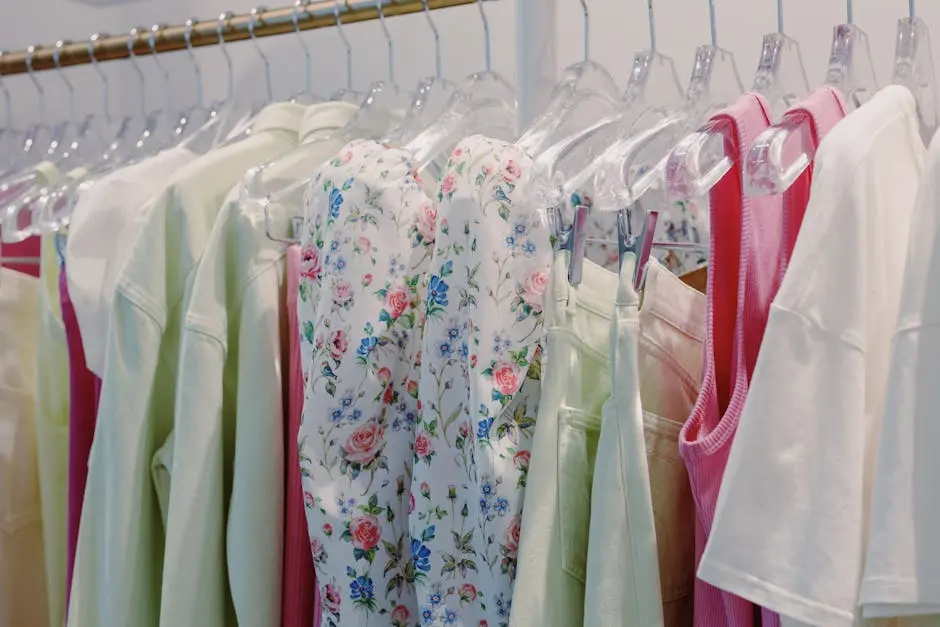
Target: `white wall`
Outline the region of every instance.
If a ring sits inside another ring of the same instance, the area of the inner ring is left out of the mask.
[[[179,23],[190,17],[213,20],[222,10],[248,11],[252,0],[144,0],[120,6],[88,6],[68,0],[2,0],[4,20],[0,21],[0,48],[11,50],[38,43],[51,44],[59,38],[81,40],[96,30],[114,34],[158,22]],[[607,67],[622,86],[626,81],[633,52],[648,46],[646,0],[587,0],[592,19],[592,57]],[[757,62],[762,34],[776,29],[776,0],[716,0],[719,45],[734,52],[746,86],[750,83]],[[818,84],[824,77],[832,26],[845,20],[844,0],[785,0],[786,32],[800,42],[811,83]],[[655,0],[659,49],[674,58],[682,80],[687,78],[696,45],[708,42],[708,0]],[[476,6],[437,11],[433,15],[442,37],[444,73],[454,80],[483,67],[482,30]],[[393,18],[387,21],[395,43],[397,81],[404,86],[412,85],[421,77],[434,73],[432,37],[422,15]],[[869,34],[880,81],[890,78],[896,20],[907,13],[907,0],[855,0],[855,23]],[[359,90],[386,75],[385,45],[378,22],[345,27],[353,46],[354,79]],[[327,94],[344,84],[343,49],[333,28],[302,34],[314,55],[313,78],[316,92]],[[293,35],[260,40],[272,64],[275,95],[286,96],[302,87],[303,57]],[[514,45],[515,21],[513,0],[486,4],[491,28],[493,67],[512,81],[515,73]],[[581,9],[578,0],[558,0],[558,62],[565,65],[579,61],[583,51]],[[236,66],[238,93],[263,95],[262,64],[249,41],[228,45]],[[102,64],[112,81],[112,109],[131,112],[139,108],[138,82],[127,61]],[[77,110],[81,112],[101,109],[101,85],[90,67],[66,70],[77,88]],[[6,80],[14,95],[15,122],[20,126],[38,118],[37,95],[27,77],[12,77]],[[204,72],[206,98],[221,96],[225,90],[225,73],[221,54],[212,47],[196,51]],[[161,57],[173,78],[175,98],[187,101],[193,97],[193,75],[185,52]],[[46,89],[48,117],[66,117],[68,109],[65,89],[54,73],[44,72],[37,75]],[[935,48],[940,51],[940,2],[920,0],[918,10],[935,36]],[[141,59],[151,100],[161,105],[162,82],[150,59]]]

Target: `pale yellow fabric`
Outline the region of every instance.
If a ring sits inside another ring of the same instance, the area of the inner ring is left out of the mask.
[[[45,569],[35,416],[35,379],[40,287],[38,279],[0,267],[0,627],[46,627],[49,623],[47,608]]]
[[[239,204],[239,186],[232,190],[215,223],[198,269],[183,328],[176,391],[172,455],[165,450],[154,464],[155,481],[172,477],[172,490],[160,489],[170,497],[161,609],[161,626],[197,625],[201,627],[225,627],[229,592],[239,627],[265,627],[280,624],[283,535],[284,434],[282,374],[288,370],[282,359],[282,333],[286,328],[285,245],[266,237],[263,208]],[[288,184],[306,178],[344,146],[343,139],[323,139],[350,120],[356,109],[332,104],[310,106],[305,117],[306,150],[296,159],[294,151],[271,162],[265,173]],[[270,209],[279,218],[303,213],[301,196],[282,199]],[[285,225],[277,224],[275,233],[285,233]],[[173,471],[165,470],[169,456]]]
[[[173,407],[181,327],[198,263],[225,197],[247,169],[294,146],[304,107],[287,103],[269,106],[258,115],[251,137],[213,151],[187,164],[173,175],[166,188],[147,207],[139,237],[117,283],[107,339],[101,397],[80,528],[69,610],[69,627],[146,627],[158,624],[164,551],[164,535],[157,495],[151,477],[151,463],[158,448],[164,443],[173,425]],[[191,624],[203,626],[201,619]]]
[[[59,267],[54,234],[42,235],[41,250],[41,274],[39,304],[39,331],[37,339],[36,412],[40,484],[41,490],[47,590],[50,623],[56,627],[64,624],[65,615],[67,511],[68,489],[68,459],[70,394],[68,352],[58,287]]]

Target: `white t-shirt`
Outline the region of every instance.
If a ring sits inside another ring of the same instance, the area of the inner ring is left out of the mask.
[[[711,534],[697,574],[701,579],[781,614],[784,626],[800,623],[828,627],[858,625],[858,595],[864,561],[871,482],[890,363],[890,344],[900,302],[905,249],[922,172],[925,149],[919,135],[914,97],[904,87],[889,86],[835,127],[821,143],[816,158],[810,201],[788,270],[772,308],[748,395],[723,480]]]
[[[148,214],[141,207],[167,186],[173,174],[198,156],[184,147],[176,147],[161,152],[146,160],[115,170],[98,180],[82,193],[71,217],[65,253],[69,295],[74,307],[81,332],[87,367],[99,377],[103,376],[105,348],[111,309],[117,282]]]
[[[890,373],[872,496],[871,523],[865,570],[860,596],[865,617],[879,617],[940,613],[940,485],[937,480],[940,475],[940,422],[937,415],[940,398],[940,259],[937,255],[940,237],[940,139],[939,133],[932,142],[910,234],[899,315],[893,338]]]

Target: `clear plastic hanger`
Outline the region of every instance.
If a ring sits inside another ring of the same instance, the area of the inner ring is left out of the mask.
[[[685,137],[675,145],[662,162],[667,201],[679,201],[703,197],[733,166],[734,148],[726,132],[715,123],[709,121],[704,127]],[[704,94],[711,91],[712,82],[699,73],[701,69],[713,73],[713,69],[705,66],[713,63],[723,51],[715,45],[714,0],[710,0],[709,5],[712,30],[712,46],[700,48],[696,58],[696,67],[693,71],[691,93],[693,98],[701,99]],[[715,111],[732,103],[735,97],[743,92],[732,57],[730,65],[726,62],[725,67],[732,69],[739,88],[726,91],[717,101],[708,96],[706,106],[692,105],[693,110],[698,111],[688,119],[706,117]],[[652,183],[648,175],[644,175],[646,189]],[[642,186],[633,197],[638,197],[645,190]],[[729,58],[731,53],[724,52]]]
[[[441,114],[455,90],[455,85],[449,81],[445,80],[442,75],[442,62],[440,37],[436,26],[433,21],[427,0],[422,0],[424,14],[434,39],[435,59],[435,74],[420,81],[412,100],[411,107],[399,126],[388,137],[389,143],[393,145],[405,144],[423,131],[435,119]]]
[[[227,75],[227,88],[225,100],[212,104],[213,109],[228,111],[228,113],[219,126],[215,141],[216,146],[237,141],[251,134],[252,121],[262,108],[262,103],[256,102],[245,104],[238,102],[234,93],[234,67],[224,37],[224,30],[234,15],[231,11],[225,11],[219,15],[216,25],[216,32],[219,48],[226,63]]]
[[[194,122],[193,117],[201,114],[194,108],[187,108],[179,109],[174,102],[172,84],[169,74],[160,60],[156,47],[156,40],[161,31],[165,29],[167,25],[155,24],[149,30],[147,40],[153,61],[163,78],[164,96],[166,100],[164,113],[171,121],[170,135],[164,142],[161,148],[165,148],[179,143],[195,128],[199,128],[205,119]],[[205,117],[205,111],[201,117]]]
[[[239,200],[242,205],[255,207],[264,212],[266,234],[270,239],[285,243],[294,242],[280,234],[289,229],[272,224],[282,215],[296,215],[303,204],[304,195],[309,179],[321,165],[322,153],[321,141],[347,141],[360,138],[379,140],[384,138],[400,120],[393,107],[400,106],[400,112],[406,106],[402,101],[402,93],[394,84],[393,44],[389,32],[385,27],[383,11],[379,3],[380,20],[389,45],[389,83],[380,81],[373,84],[366,100],[350,123],[327,138],[319,138],[299,146],[284,154],[248,170],[242,181]],[[292,171],[299,165],[305,169],[303,173]],[[284,208],[275,216],[272,208]]]
[[[448,152],[459,140],[468,135],[479,133],[493,138],[511,141],[517,136],[515,89],[506,79],[492,70],[489,24],[482,0],[477,1],[483,26],[484,38],[485,70],[471,75],[453,94],[443,112],[423,131],[404,147],[411,155],[416,169],[422,171],[439,157]]]
[[[782,114],[797,100],[806,96],[809,92],[809,86],[804,64],[798,42],[784,34],[783,0],[777,0],[777,32],[764,35],[761,54],[752,90],[765,96],[776,115]]]
[[[340,6],[346,6],[348,10],[348,0],[335,0],[333,7],[333,13],[335,21],[335,27],[343,44],[345,51],[346,86],[331,95],[330,101],[341,101],[358,104],[363,100],[364,95],[353,88],[352,65],[352,48],[345,34],[340,13]]]
[[[55,131],[47,123],[45,101],[45,92],[42,86],[33,74],[31,64],[35,47],[30,47],[27,51],[26,60],[28,75],[36,90],[37,96],[37,107],[39,115],[38,122],[31,124],[25,131],[18,151],[13,156],[10,166],[9,171],[14,174],[39,162],[43,157],[43,149],[50,144],[51,138],[55,137]],[[4,185],[0,182],[0,198],[5,193]]]
[[[302,48],[305,62],[304,86],[303,90],[297,92],[291,96],[290,101],[305,105],[310,105],[322,102],[325,99],[313,93],[311,80],[312,66],[311,53],[301,33],[299,26],[299,12],[302,7],[305,8],[306,4],[303,0],[296,0],[293,5],[292,16],[292,22],[295,34]]]
[[[715,111],[727,106],[743,92],[743,86],[732,53],[718,46],[714,0],[708,0],[710,44],[698,47],[684,107],[676,112],[652,110],[638,118],[630,136],[614,145],[599,158],[600,164],[595,169],[594,181],[595,193],[594,204],[595,210],[618,212],[618,241],[627,245],[620,250],[621,263],[627,251],[637,255],[635,281],[640,284],[650,248],[661,246],[633,235],[630,226],[631,213],[643,216],[643,225],[639,230],[641,235],[655,229],[658,212],[644,210],[639,201],[663,180],[663,169],[667,170],[667,188],[669,176],[667,162],[673,158],[677,144],[688,131],[698,125]],[[724,155],[723,135],[704,129],[699,132],[706,146],[713,146],[717,139]],[[700,249],[704,245],[693,242],[683,243],[669,242],[661,245],[671,249],[686,247]],[[584,258],[573,258],[573,270],[568,272],[579,280],[580,265]],[[651,207],[668,206],[667,198],[656,198]],[[585,236],[575,231],[571,234],[576,240]]]
[[[5,126],[0,129],[0,156],[2,156],[4,165],[0,167],[0,175],[4,175],[8,173],[10,166],[6,165],[12,158],[13,152],[20,142],[22,134],[15,127],[13,116],[12,99],[8,88],[3,79],[2,75],[0,75],[0,90],[3,94],[5,107]],[[0,57],[4,53],[0,50]]]
[[[849,107],[856,108],[868,100],[878,89],[875,71],[868,38],[866,33],[853,24],[853,0],[846,0],[847,23],[834,27],[830,56],[825,83],[840,90],[844,96]]]
[[[556,143],[535,158],[535,179],[548,185],[535,185],[534,190],[545,206],[556,207],[566,204],[566,199],[581,190],[593,180],[595,172],[605,163],[598,157],[619,142],[626,141],[630,130],[640,114],[654,106],[661,112],[678,109],[684,101],[684,94],[672,59],[658,51],[657,44],[653,0],[647,0],[650,47],[635,54],[629,82],[623,96],[621,108],[611,115],[601,119],[591,126]],[[567,229],[561,215],[558,220],[556,237],[563,238]]]
[[[922,136],[926,144],[930,142],[938,125],[937,99],[938,95],[929,30],[923,20],[916,16],[915,7],[915,0],[909,0],[909,18],[899,18],[892,83],[907,86],[916,98]]]
[[[376,81],[370,86],[361,103],[359,109],[353,118],[338,135],[348,140],[360,138],[371,138],[385,142],[389,134],[399,125],[411,106],[412,95],[398,86],[395,80],[394,45],[385,20],[383,0],[376,0],[379,23],[387,43],[388,81]]]
[[[590,25],[588,8],[585,0],[580,0],[583,13],[584,50],[584,60],[565,69],[561,80],[554,88],[545,110],[515,143],[531,157],[537,156],[547,147],[591,125],[599,119],[606,118],[622,106],[620,94],[613,78],[604,67],[590,60]]]

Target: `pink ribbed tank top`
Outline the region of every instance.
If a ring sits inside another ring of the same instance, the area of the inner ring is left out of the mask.
[[[741,164],[754,139],[771,124],[772,112],[762,96],[746,93],[733,105],[711,119],[734,144],[735,166],[710,192],[711,235],[708,280],[707,332],[704,353],[703,383],[696,404],[680,435],[680,452],[686,463],[696,508],[696,566],[700,560],[710,532],[721,483],[772,303],[782,280],[808,202],[812,168],[806,170],[783,196],[744,196]],[[696,578],[694,619],[696,627],[754,627],[759,615],[762,627],[780,627],[779,616]],[[819,89],[793,109],[809,117],[815,143],[844,116],[844,104],[838,92],[830,88]]]

